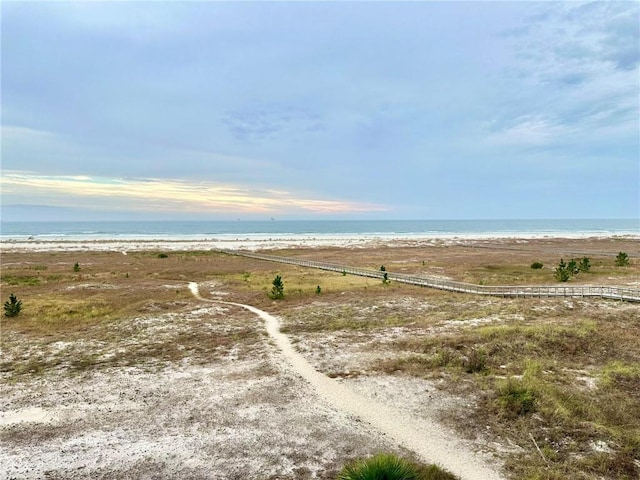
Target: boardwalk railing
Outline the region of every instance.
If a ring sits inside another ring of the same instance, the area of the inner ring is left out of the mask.
[[[219,250],[224,253],[269,261],[308,267],[366,277],[383,279],[386,272],[388,280],[409,284],[449,291],[482,295],[508,297],[595,297],[620,300],[632,302],[640,302],[640,289],[610,286],[567,286],[563,285],[553,286],[548,285],[530,286],[486,286],[448,280],[435,277],[419,276],[353,267],[330,263],[250,252],[231,250]]]

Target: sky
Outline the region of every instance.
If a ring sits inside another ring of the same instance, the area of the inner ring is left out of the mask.
[[[3,220],[138,219],[461,219],[508,218],[640,218],[640,2],[173,2],[1,2],[1,199]]]

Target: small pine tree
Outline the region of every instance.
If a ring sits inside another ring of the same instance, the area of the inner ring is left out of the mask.
[[[629,258],[627,253],[623,252],[619,252],[617,256],[616,255],[615,265],[618,266],[625,266],[629,264]]]
[[[569,279],[571,275],[569,271],[568,266],[564,261],[562,258],[558,266],[559,267],[556,267],[554,275],[557,280],[561,282],[567,282]]]
[[[571,259],[568,263],[567,265],[567,269],[570,275],[572,276],[577,274],[580,272],[577,261],[575,259]]]
[[[78,262],[76,262],[73,267],[73,271],[75,272],[79,272],[80,270],[80,266]]]
[[[319,295],[319,293],[320,295],[322,291],[320,286],[318,285],[315,291],[315,293]]]
[[[9,301],[5,302],[4,304],[5,316],[10,317],[15,317],[21,312],[22,302],[12,293],[9,297]]]
[[[387,272],[384,272],[382,281],[384,285],[386,285],[390,283]]]
[[[270,295],[272,299],[282,299],[284,296],[284,284],[280,275],[277,275],[273,281],[272,284],[273,286]]]
[[[590,260],[588,257],[583,257],[580,262],[579,266],[579,270],[585,273],[589,271],[591,267]]]

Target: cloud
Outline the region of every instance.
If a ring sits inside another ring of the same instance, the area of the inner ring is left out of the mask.
[[[227,112],[223,119],[223,123],[228,127],[234,137],[240,140],[259,141],[273,138],[284,135],[301,135],[322,129],[322,122],[319,115],[308,112],[305,108],[282,105],[270,105],[258,106],[252,105],[241,109]]]
[[[489,143],[500,145],[541,146],[548,145],[558,141],[573,131],[570,128],[564,125],[554,122],[549,119],[539,116],[525,116],[515,119],[512,125],[502,128],[489,134],[488,139]]]
[[[542,4],[539,8],[547,10],[547,14],[540,18],[532,17],[527,29],[520,35],[514,35],[513,45],[518,63],[516,67],[520,73],[539,85],[570,86],[587,82],[596,81],[617,73],[634,73],[640,63],[640,30],[638,24],[640,6],[634,2],[594,2],[587,4],[568,3]]]
[[[9,125],[2,125],[2,138],[3,142],[31,142],[40,140],[41,141],[50,141],[55,139],[55,135],[51,132],[24,127]]]
[[[5,203],[10,203],[12,198],[47,200],[46,204],[57,206],[82,206],[102,210],[116,210],[122,207],[131,210],[155,212],[173,212],[223,214],[290,214],[298,212],[314,214],[378,212],[387,210],[385,206],[336,200],[316,199],[286,191],[261,190],[238,185],[222,184],[208,181],[194,182],[154,179],[127,179],[103,177],[73,176],[44,176],[21,172],[3,173],[0,183]],[[34,203],[27,200],[20,203]]]
[[[532,61],[531,66],[538,66],[542,63],[548,62],[554,64],[561,76],[563,68],[576,69],[596,63],[602,65],[609,62],[608,69],[632,70],[640,64],[640,28],[638,21],[640,6],[635,2],[599,2],[583,3],[566,2],[562,3],[542,3],[537,6],[538,12],[529,16],[526,25],[510,29],[504,37],[511,37],[521,59],[528,59]]]
[[[614,142],[618,151],[622,145],[628,152],[635,149],[637,160],[639,118],[638,97],[640,90],[640,37],[637,20],[640,13],[640,5],[634,2],[593,2],[587,4],[567,2],[535,4],[536,13],[529,16],[524,25],[514,27],[504,34],[505,43],[510,46],[513,58],[496,83],[500,91],[487,134],[491,143],[499,145],[546,146],[562,146],[583,157],[586,150]]]
[[[638,2],[557,3],[483,2],[461,4],[454,2],[359,3],[323,2],[113,2],[109,3],[11,2],[2,5],[2,116],[2,165],[8,172],[29,171],[31,177],[52,180],[48,185],[12,187],[11,198],[22,198],[21,203],[60,204],[90,202],[97,207],[247,211],[296,210],[300,217],[320,211],[374,211],[380,205],[393,205],[388,214],[414,218],[429,216],[502,216],[504,205],[523,205],[522,215],[543,217],[555,213],[536,201],[550,192],[513,193],[507,188],[520,176],[544,186],[546,177],[557,176],[568,186],[579,172],[590,172],[591,180],[614,179],[598,190],[602,194],[576,206],[573,215],[586,216],[604,201],[612,213],[637,212],[637,199],[623,193],[637,187],[639,63]],[[102,179],[119,179],[117,186],[99,184]],[[85,180],[68,180],[74,175],[86,175]],[[459,204],[440,200],[457,196]]]

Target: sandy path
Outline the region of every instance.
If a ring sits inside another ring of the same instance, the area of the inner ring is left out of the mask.
[[[269,314],[250,305],[206,299],[200,295],[198,284],[191,281],[189,287],[194,296],[203,301],[233,305],[249,310],[265,321],[266,329],[294,371],[310,383],[318,394],[336,408],[354,416],[370,424],[402,446],[413,451],[425,461],[439,464],[465,480],[499,480],[503,478],[497,471],[489,466],[485,460],[440,425],[428,419],[416,418],[353,392],[337,381],[315,370],[293,347],[288,337],[280,332],[278,319]]]

